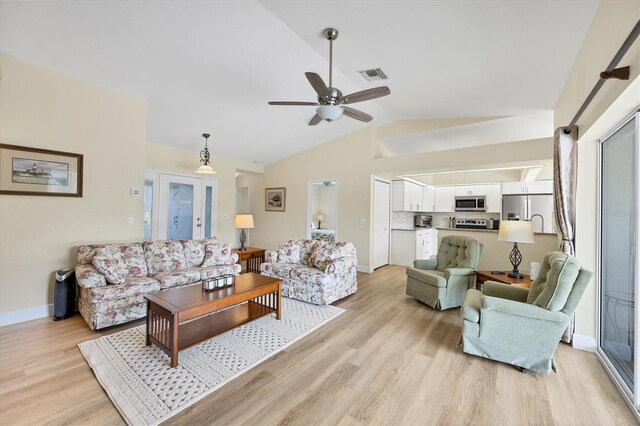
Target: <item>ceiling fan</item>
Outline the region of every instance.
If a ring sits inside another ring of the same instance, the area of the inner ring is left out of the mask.
[[[330,43],[329,86],[327,87],[322,79],[318,74],[311,72],[306,72],[305,74],[310,84],[317,93],[317,102],[285,101],[270,101],[268,105],[309,106],[318,106],[315,114],[308,124],[311,126],[316,125],[323,120],[330,122],[338,118],[343,114],[347,116],[364,122],[368,122],[372,120],[372,116],[356,109],[344,105],[375,99],[390,94],[390,90],[387,86],[383,86],[364,90],[344,96],[341,91],[336,88],[332,87],[332,43],[338,36],[338,31],[333,28],[326,28],[323,33]]]

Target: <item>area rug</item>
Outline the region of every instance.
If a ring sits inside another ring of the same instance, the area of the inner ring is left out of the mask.
[[[274,314],[260,318],[195,346],[180,352],[178,368],[170,368],[168,355],[154,345],[145,346],[145,326],[140,326],[78,344],[79,348],[98,380],[125,421],[131,425],[153,425],[161,423],[288,346],[343,313],[343,309],[328,305],[318,306],[282,297],[282,320],[276,320]]]

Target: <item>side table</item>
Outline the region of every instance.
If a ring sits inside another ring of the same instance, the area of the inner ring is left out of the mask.
[[[499,271],[504,273],[499,275],[494,275],[489,271],[476,271],[476,289],[481,290],[482,284],[486,281],[494,281],[506,284],[511,285],[527,288],[529,288],[531,284],[531,280],[529,275],[523,274],[523,278],[519,279],[507,276],[510,271]]]
[[[231,251],[238,254],[239,258],[238,263],[241,263],[246,260],[247,266],[246,272],[251,272],[260,273],[260,264],[264,262],[265,256],[265,249],[261,248],[249,247],[244,250],[234,249]]]

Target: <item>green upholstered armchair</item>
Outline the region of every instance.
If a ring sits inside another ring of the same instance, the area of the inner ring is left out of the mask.
[[[550,252],[545,255],[539,274],[529,289],[488,281],[484,283],[483,293],[474,289],[467,292],[461,312],[463,318],[462,337],[462,344],[464,352],[514,365],[537,373],[549,373],[554,368],[553,355],[560,339],[592,275],[590,271],[581,268],[576,258],[561,252]]]
[[[475,273],[482,250],[482,244],[470,237],[451,235],[442,238],[436,259],[415,259],[413,268],[409,266],[406,271],[407,277],[406,294],[413,297],[434,308],[442,310],[461,306],[464,300],[466,291],[475,284]]]

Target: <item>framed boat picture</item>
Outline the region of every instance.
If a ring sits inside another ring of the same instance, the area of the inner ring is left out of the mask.
[[[286,188],[265,188],[265,211],[283,212],[285,211],[286,201]]]
[[[28,195],[51,196],[82,197],[83,155],[58,151],[4,144],[0,144],[0,194],[9,195]]]

